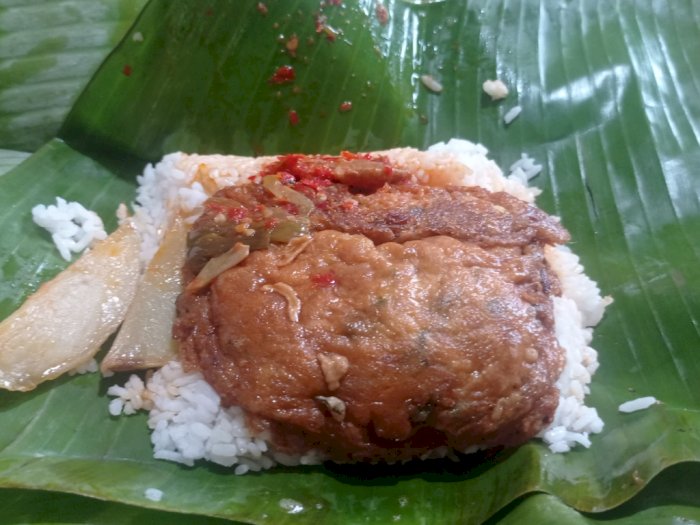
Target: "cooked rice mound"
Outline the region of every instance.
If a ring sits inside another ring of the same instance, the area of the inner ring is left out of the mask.
[[[268,430],[250,431],[245,411],[237,406],[222,407],[221,398],[199,372],[185,372],[180,362],[172,362],[150,376],[146,384],[135,375],[123,386],[113,386],[108,393],[116,397],[110,404],[110,414],[128,414],[141,409],[148,410],[155,457],[192,465],[196,460],[203,459],[234,467],[237,474],[269,468],[279,463],[287,465],[316,463],[326,458],[324,453],[308,448],[303,455],[281,453]],[[594,409],[583,405],[592,375],[597,367],[597,354],[589,345],[592,337],[592,328],[601,318],[609,299],[602,298],[596,284],[585,276],[576,256],[565,247],[547,245],[543,257],[560,282],[561,296],[552,297],[554,335],[566,358],[556,383],[560,397],[551,422],[537,434],[555,452],[565,452],[577,444],[590,447],[589,434],[602,431],[603,424]],[[255,158],[188,155],[178,153],[167,156],[155,166],[148,166],[140,178],[134,217],[142,236],[142,252],[145,262],[153,255],[163,234],[178,214],[192,224],[201,213],[204,201],[221,188],[246,182],[274,159],[269,157]],[[491,192],[505,192],[527,203],[533,203],[538,191],[523,184],[538,167],[526,156],[513,170],[513,175],[505,178],[497,165],[487,158],[485,148],[462,139],[434,145],[426,153],[406,148],[380,152],[396,168],[411,171],[417,183],[432,186],[479,186]],[[454,454],[454,447],[439,446],[421,454],[422,458],[439,457]],[[470,452],[480,445],[457,448],[456,452]]]

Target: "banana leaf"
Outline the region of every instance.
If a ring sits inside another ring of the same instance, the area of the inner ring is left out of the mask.
[[[1,149],[0,150],[0,175],[5,173],[14,167],[27,158],[30,154],[25,152]]]
[[[0,142],[3,148],[33,151],[55,135],[69,109],[98,66],[122,37],[144,5],[146,0],[1,0],[0,5]]]
[[[696,174],[700,168],[700,15],[695,1],[622,3],[561,1],[385,2],[389,20],[382,24],[374,2],[267,1],[261,9],[256,1],[151,1],[87,85],[54,139],[0,179],[0,318],[9,314],[34,289],[65,266],[47,236],[31,224],[30,207],[61,195],[97,210],[112,229],[116,204],[133,198],[134,176],[143,164],[173,150],[248,154],[419,146],[458,136],[485,143],[505,167],[526,151],[543,163],[541,207],[561,216],[588,271],[615,300],[593,340],[602,362],[589,396],[607,424],[590,449],[557,456],[536,442],[480,461],[440,462],[372,470],[329,466],[277,470],[239,477],[209,464],[189,468],[152,460],[144,416],[114,419],[107,415],[106,387],[125,378],[101,379],[95,375],[63,378],[27,394],[0,393],[0,483],[18,516],[54,490],[56,507],[36,508],[36,519],[53,519],[45,509],[85,505],[85,513],[72,512],[73,521],[107,521],[106,514],[125,512],[125,520],[170,519],[163,511],[232,519],[248,523],[387,523],[393,520],[410,523],[547,522],[568,523],[697,520],[700,498],[700,390],[695,379],[700,371],[700,185]],[[643,395],[655,395],[663,404],[636,414],[618,414],[620,402]],[[510,86],[511,96],[496,104],[480,91],[483,80],[499,77]],[[681,501],[652,481],[655,476],[668,481],[678,477],[691,489]],[[275,85],[269,81],[278,65],[293,64],[298,78],[291,85]],[[316,31],[315,14],[327,15],[334,39]],[[506,127],[501,116],[516,103],[524,108],[520,118]],[[444,86],[441,94],[428,90],[418,78],[429,73]],[[305,511],[289,515],[278,503],[285,497],[300,502]],[[648,486],[652,496],[653,506],[642,507],[634,496]],[[143,491],[152,486],[165,491],[161,502],[147,501]],[[294,33],[300,43],[293,57],[286,46]],[[20,148],[0,133],[0,148]],[[603,512],[634,498],[614,514]],[[288,118],[292,109],[300,117],[296,126]],[[349,100],[351,111],[339,110]]]
[[[487,525],[517,525],[525,523],[537,523],[541,525],[593,525],[606,522],[611,525],[673,525],[680,522],[689,525],[700,523],[700,508],[694,505],[696,489],[685,481],[700,474],[700,466],[696,463],[686,463],[669,468],[652,481],[639,495],[621,509],[605,513],[584,515],[565,505],[552,495],[534,494],[517,501],[503,509],[487,521]],[[58,513],[62,524],[97,523],[108,525],[122,525],[148,523],[173,525],[199,523],[210,525],[222,525],[232,522],[214,518],[196,518],[191,515],[171,513],[82,497],[58,492],[0,489],[0,499],[4,502],[2,523],[53,523]]]

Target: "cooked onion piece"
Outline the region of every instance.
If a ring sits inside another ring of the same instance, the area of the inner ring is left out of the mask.
[[[298,207],[299,213],[302,215],[308,215],[314,207],[313,202],[308,198],[302,194],[282,184],[278,178],[272,175],[264,176],[262,183],[265,188],[281,200],[291,203]]]
[[[101,364],[101,372],[111,372],[160,367],[176,357],[177,353],[171,337],[172,324],[175,317],[175,304],[177,297],[182,290],[181,269],[184,262],[186,249],[186,230],[182,221],[178,220],[164,238],[160,247],[154,256],[137,288],[135,296],[130,306],[118,335],[109,352]]]
[[[56,377],[90,360],[110,334],[119,326],[134,295],[139,276],[139,237],[130,222],[125,222],[117,230],[53,279],[43,285],[15,312],[0,324],[0,387],[11,390],[29,391],[42,382]]]
[[[312,239],[309,235],[305,235],[303,236],[295,237],[288,242],[287,249],[282,258],[278,263],[278,266],[284,266],[291,263],[299,254],[305,250],[307,246],[311,243]]]
[[[287,310],[290,321],[294,322],[298,322],[301,309],[301,303],[296,292],[292,287],[285,283],[281,282],[271,285],[267,284],[262,286],[262,289],[266,291],[273,291],[278,293],[286,299],[288,307]]]
[[[325,380],[329,390],[333,391],[338,389],[340,385],[340,380],[345,376],[349,369],[349,360],[343,355],[332,353],[319,353],[317,357]]]
[[[242,262],[250,254],[250,246],[240,243],[236,243],[232,248],[223,254],[213,258],[208,261],[197,276],[187,285],[187,291],[195,292],[205,287],[220,274]]]

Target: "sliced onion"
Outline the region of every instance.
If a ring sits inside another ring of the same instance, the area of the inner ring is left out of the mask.
[[[334,353],[319,353],[317,356],[324,378],[328,387],[332,391],[338,389],[340,385],[340,381],[347,373],[349,369],[349,360],[345,356]]]
[[[278,293],[284,297],[287,302],[287,311],[290,321],[294,322],[298,322],[301,309],[301,302],[295,290],[289,285],[283,282],[279,282],[271,285],[267,284],[262,286],[262,289],[266,291],[273,291]]]
[[[119,326],[134,296],[140,272],[140,239],[128,220],[106,239],[32,294],[19,309],[0,324],[0,387],[11,390],[31,391],[41,382],[51,379],[88,362],[97,352],[102,344]]]
[[[282,258],[278,261],[277,266],[284,266],[289,264],[294,261],[299,254],[303,252],[312,241],[312,237],[308,236],[299,236],[289,241],[287,248],[282,254]]]
[[[304,217],[300,217],[301,218],[286,219],[278,223],[269,233],[269,240],[275,242],[288,242],[294,238],[308,233],[308,219]]]
[[[186,290],[191,293],[196,292],[209,285],[209,283],[222,273],[243,261],[249,254],[250,250],[250,246],[240,243],[236,243],[231,249],[223,254],[213,258],[208,261],[196,277],[187,285]]]
[[[135,296],[128,310],[117,337],[101,365],[102,372],[112,372],[161,367],[176,356],[176,350],[172,338],[172,326],[176,310],[175,306],[176,300],[182,289],[181,269],[184,262],[186,250],[186,228],[181,220],[177,220],[171,230],[167,232],[158,250],[150,262],[142,279],[138,285]]]
[[[281,183],[278,177],[271,175],[263,177],[262,183],[263,187],[272,193],[275,197],[293,204],[298,208],[300,215],[307,215],[313,210],[314,206],[313,202],[304,195]]]

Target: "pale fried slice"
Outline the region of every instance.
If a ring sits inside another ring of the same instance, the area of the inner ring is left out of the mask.
[[[151,261],[138,287],[118,335],[109,352],[101,364],[102,372],[122,371],[149,368],[160,367],[176,357],[177,353],[172,340],[171,332],[175,314],[175,302],[181,290],[181,268],[184,262],[186,246],[186,229],[182,221],[178,220],[164,238],[158,250]]]
[[[44,284],[16,311],[0,324],[0,387],[11,390],[31,391],[41,382],[54,378],[89,361],[108,337],[119,326],[134,295],[139,278],[139,237],[130,222],[126,222],[107,238],[50,281]]]

